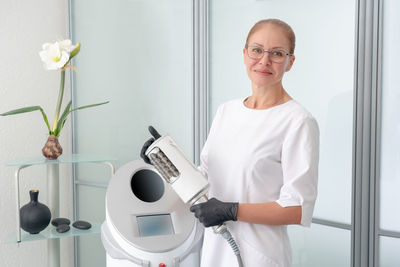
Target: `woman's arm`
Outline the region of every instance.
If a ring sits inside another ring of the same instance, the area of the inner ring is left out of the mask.
[[[301,206],[282,207],[278,203],[274,202],[269,202],[267,203],[241,204],[239,202],[238,208],[237,219],[240,221],[258,224],[276,225],[301,224],[302,210]]]

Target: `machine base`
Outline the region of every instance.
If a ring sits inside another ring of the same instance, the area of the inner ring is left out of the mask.
[[[110,256],[110,255],[106,254],[106,266],[109,267],[159,267],[159,263],[158,265],[151,264],[151,263],[143,265],[143,264],[140,265],[124,259],[115,259]],[[179,263],[169,266],[167,263],[166,267],[199,267],[200,257],[199,252],[193,252],[185,258],[185,260]]]

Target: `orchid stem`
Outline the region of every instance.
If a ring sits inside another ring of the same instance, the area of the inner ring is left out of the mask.
[[[65,79],[65,69],[61,69],[61,75],[60,88],[57,103],[54,119],[52,129],[52,131],[53,135],[58,125],[58,120],[60,112],[63,96],[64,91]]]

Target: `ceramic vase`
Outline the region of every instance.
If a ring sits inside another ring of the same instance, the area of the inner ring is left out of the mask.
[[[20,210],[20,224],[22,229],[31,234],[37,234],[48,226],[51,218],[51,213],[48,207],[42,203],[38,202],[38,198],[39,190],[30,190],[30,202],[23,206]]]
[[[42,150],[42,154],[48,159],[54,160],[58,158],[62,153],[62,148],[58,141],[58,137],[53,135],[50,135],[45,145]]]

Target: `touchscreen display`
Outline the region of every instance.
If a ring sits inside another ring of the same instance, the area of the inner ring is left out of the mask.
[[[136,217],[138,225],[139,233],[141,237],[151,236],[164,235],[173,235],[174,231],[170,214],[160,214],[156,215],[152,215],[138,216]]]

